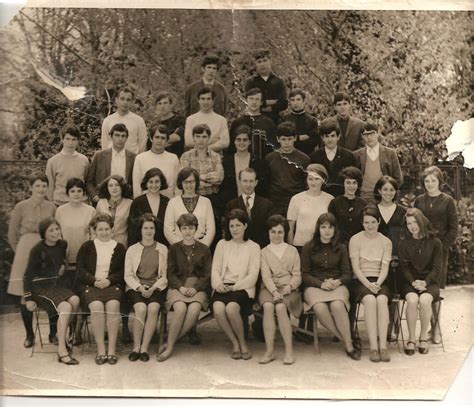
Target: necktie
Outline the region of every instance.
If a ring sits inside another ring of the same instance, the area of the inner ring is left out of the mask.
[[[249,217],[249,220],[251,216],[251,212],[250,201],[251,197],[250,196],[246,196],[245,203],[247,213]]]

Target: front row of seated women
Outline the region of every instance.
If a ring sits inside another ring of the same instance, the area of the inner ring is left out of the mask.
[[[118,360],[115,347],[120,323],[120,304],[124,290],[134,309],[133,330],[134,345],[128,360],[149,361],[148,348],[156,327],[159,308],[165,305],[172,313],[167,343],[158,350],[157,361],[166,361],[174,352],[176,342],[196,324],[201,311],[207,310],[209,295],[216,321],[232,344],[231,358],[249,360],[252,356],[246,341],[243,316],[251,315],[253,300],[257,299],[263,310],[263,322],[266,350],[259,363],[266,364],[274,360],[275,314],[285,347],[284,364],[294,363],[290,314],[298,318],[303,309],[300,287],[303,282],[303,299],[308,309],[312,309],[320,322],[343,343],[347,356],[355,360],[360,360],[360,346],[353,346],[348,314],[350,307],[359,302],[363,304],[370,347],[370,361],[390,361],[386,343],[389,318],[388,305],[392,295],[387,283],[392,248],[390,240],[378,232],[381,213],[369,205],[362,213],[363,230],[352,237],[348,249],[339,239],[335,216],[327,212],[318,218],[313,238],[304,245],[300,256],[295,247],[285,243],[289,229],[288,221],[278,214],[268,218],[270,244],[262,250],[252,241],[247,239],[248,216],[240,209],[230,211],[226,221],[225,236],[217,245],[213,260],[208,246],[197,240],[198,220],[191,212],[181,215],[177,222],[183,239],[169,248],[155,241],[155,220],[152,214],[142,214],[137,225],[141,233],[141,240],[126,251],[123,245],[112,239],[113,218],[106,214],[97,214],[90,223],[95,238],[82,244],[77,257],[77,284],[71,289],[64,276],[67,243],[61,239],[61,231],[56,219],[48,218],[40,222],[41,241],[32,249],[25,277],[26,305],[32,311],[37,303],[50,314],[58,314],[58,361],[67,364],[78,364],[67,346],[66,333],[70,317],[78,309],[80,296],[83,307],[90,312],[92,329],[97,345],[96,364],[116,364]],[[403,279],[401,294],[406,299],[409,337],[405,351],[409,356],[415,353],[415,326],[419,307],[421,325],[419,353],[428,353],[427,332],[431,314],[431,303],[439,298],[438,278],[441,270],[442,256],[441,243],[433,234],[430,223],[419,209],[409,209],[404,219],[405,238],[401,241],[399,254]],[[260,271],[262,279],[258,296],[256,286]],[[107,350],[104,341],[105,327],[108,334]]]

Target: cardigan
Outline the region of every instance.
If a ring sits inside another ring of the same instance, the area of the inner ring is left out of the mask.
[[[408,237],[400,242],[399,248],[400,270],[404,279],[411,284],[416,279],[423,279],[427,285],[431,283],[438,283],[442,268],[442,261],[443,257],[441,241],[437,238],[433,237],[417,240],[412,237]]]
[[[128,244],[129,246],[141,240],[141,231],[138,230],[137,223],[140,216],[146,213],[152,214],[152,210],[148,201],[147,194],[144,194],[134,199],[132,203],[130,209],[128,231]],[[157,215],[155,217],[155,235],[154,240],[166,245],[168,245],[168,242],[165,237],[163,229],[165,212],[170,199],[165,196],[160,194],[160,202]]]
[[[196,233],[196,239],[210,247],[216,232],[214,214],[211,202],[207,197],[199,196],[196,206],[193,213],[198,219],[198,227]],[[179,242],[183,239],[176,222],[181,215],[188,213],[181,196],[178,196],[171,199],[168,204],[165,214],[164,221],[164,235],[169,243],[172,244]]]
[[[436,237],[440,239],[443,244],[443,249],[447,250],[456,240],[458,232],[458,217],[456,208],[456,204],[453,198],[447,194],[442,192],[441,194],[434,198],[425,193],[417,197],[414,204],[414,207],[420,209],[431,222],[435,232]]]
[[[125,257],[124,278],[126,285],[126,291],[132,290],[136,291],[141,285],[140,280],[137,275],[137,272],[140,264],[144,246],[140,243],[136,243],[128,248]],[[159,256],[158,273],[158,280],[151,286],[160,291],[165,290],[168,284],[167,275],[167,265],[168,251],[167,247],[160,243],[155,242],[155,250],[158,251]]]
[[[260,247],[254,241],[248,240],[241,244],[241,262],[247,266],[242,267],[242,271],[238,279],[233,286],[233,291],[245,290],[250,298],[254,298],[256,290],[255,286],[258,278],[260,266]],[[222,239],[218,243],[216,247],[212,264],[211,279],[212,288],[216,289],[219,285],[223,284],[225,273],[229,265],[229,254],[232,249],[233,242]]]
[[[54,246],[48,246],[43,239],[31,249],[27,266],[23,280],[24,282],[24,296],[26,301],[31,300],[32,292],[34,289],[35,283],[40,283],[43,287],[46,282],[52,290],[57,285],[58,277],[58,272],[62,266],[65,266],[67,243],[65,240],[58,240]]]
[[[282,257],[278,258],[273,252],[269,246],[265,247],[261,252],[261,273],[263,285],[271,293],[286,285],[290,285],[292,290],[296,290],[301,284],[302,279],[301,277],[300,256],[295,246],[287,245]]]
[[[174,244],[170,246],[168,258],[168,274],[169,288],[178,289],[184,285],[188,276],[195,276],[198,278],[193,287],[198,291],[209,291],[210,287],[210,279],[212,263],[212,256],[208,246],[196,240],[194,244],[193,253],[189,261],[184,249],[184,245],[182,241]]]
[[[79,281],[83,284],[89,286],[94,286],[95,280],[95,272],[97,261],[97,252],[93,240],[89,240],[84,243],[79,250],[77,257],[77,270]],[[125,251],[124,245],[117,243],[112,255],[108,279],[112,285],[116,285],[120,287],[123,285]]]
[[[313,242],[311,241],[304,245],[301,254],[301,266],[303,283],[307,287],[316,287],[320,288],[323,282],[327,279],[331,278],[340,280],[343,285],[347,285],[352,280],[352,275],[347,248],[344,244],[339,244],[339,249],[335,251],[330,243],[326,245],[322,243],[316,252],[313,251]]]

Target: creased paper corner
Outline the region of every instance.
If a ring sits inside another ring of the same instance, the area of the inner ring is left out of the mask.
[[[474,118],[462,121],[463,120],[457,120],[452,127],[450,135],[445,142],[448,154],[448,160],[453,160],[457,155],[462,154],[464,161],[464,167],[470,169],[474,168]]]

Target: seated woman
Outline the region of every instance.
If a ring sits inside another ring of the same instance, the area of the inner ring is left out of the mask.
[[[379,232],[380,214],[375,206],[371,205],[362,210],[362,219],[364,231],[359,232],[350,239],[349,246],[349,252],[353,271],[357,279],[351,288],[356,301],[364,305],[365,320],[369,337],[370,347],[370,361],[375,362],[390,362],[390,357],[387,350],[387,335],[389,319],[388,303],[391,298],[391,293],[386,281],[392,253],[392,244],[390,240]],[[378,345],[377,335],[379,339]]]
[[[110,215],[114,222],[113,234],[112,238],[126,248],[128,245],[128,221],[132,200],[125,197],[130,194],[128,185],[123,177],[119,175],[111,175],[103,181],[99,187],[99,200],[96,207],[97,213],[106,213]]]
[[[429,350],[427,339],[427,334],[432,314],[432,303],[438,299],[440,294],[439,279],[442,274],[443,248],[441,240],[436,238],[430,222],[418,208],[409,208],[406,214],[404,224],[404,230],[406,238],[400,241],[399,252],[402,276],[404,280],[400,292],[407,302],[406,313],[409,337],[405,350],[406,355],[413,355],[415,351],[416,320],[419,306],[420,325],[419,348],[420,354],[427,354]]]
[[[50,318],[59,314],[57,325],[58,345],[58,362],[70,365],[76,365],[80,362],[71,356],[66,344],[66,335],[70,317],[76,312],[79,304],[79,297],[73,293],[68,282],[64,277],[67,242],[61,239],[61,230],[59,224],[54,217],[49,217],[39,222],[39,233],[42,240],[34,246],[31,250],[27,267],[24,278],[26,308],[30,311],[34,311],[37,304],[47,312]]]
[[[285,355],[282,363],[289,365],[294,363],[291,322],[288,311],[298,318],[302,311],[302,300],[298,289],[301,283],[300,259],[297,249],[285,242],[289,229],[288,221],[282,215],[271,215],[267,221],[270,244],[261,251],[261,263],[262,287],[259,294],[259,302],[263,307],[263,326],[266,345],[266,351],[259,364],[268,364],[275,359],[274,352],[275,322],[274,314],[276,310],[279,329],[285,345]]]
[[[165,213],[169,200],[169,198],[159,192],[168,188],[165,176],[159,168],[150,168],[145,174],[141,183],[141,190],[147,191],[133,200],[130,209],[128,230],[129,234],[128,242],[129,246],[138,242],[141,240],[141,231],[138,227],[138,220],[144,213],[150,213],[154,216],[155,224],[155,236],[154,240],[165,245],[169,245],[164,235],[163,229]]]
[[[239,209],[231,210],[226,218],[225,227],[225,239],[220,240],[217,245],[212,264],[211,279],[212,288],[215,290],[211,300],[216,321],[232,343],[232,358],[248,360],[251,356],[245,339],[243,323],[241,313],[250,315],[252,302],[256,291],[255,287],[259,272],[260,264],[260,249],[257,243],[247,239],[246,233],[249,220],[246,213]]]
[[[133,348],[128,359],[133,362],[139,359],[145,362],[149,360],[148,348],[156,327],[159,310],[166,300],[167,279],[166,275],[168,250],[165,246],[155,241],[155,223],[153,214],[144,214],[139,219],[137,225],[141,231],[141,241],[131,246],[126,252],[124,277],[126,284],[126,293],[135,311],[135,319],[133,325]]]
[[[167,360],[171,355],[177,340],[185,335],[196,323],[201,310],[206,311],[208,306],[208,294],[210,290],[210,278],[212,262],[212,257],[208,246],[196,240],[195,236],[198,225],[198,219],[192,214],[183,214],[178,219],[177,223],[183,237],[183,241],[173,244],[170,248],[168,262],[168,269],[169,289],[167,297],[167,309],[175,311],[170,324],[166,349],[156,358],[160,362]]]
[[[352,276],[348,254],[346,246],[339,242],[335,216],[330,213],[325,213],[318,218],[313,238],[304,245],[301,255],[302,276],[305,288],[304,293],[304,299],[307,305],[312,308],[319,322],[344,343],[346,353],[351,359],[360,360],[360,350],[353,347],[348,312],[350,308],[349,299],[349,292],[347,286]]]
[[[77,269],[79,280],[83,284],[81,298],[83,303],[90,311],[91,326],[98,350],[95,359],[96,364],[101,365],[107,362],[112,365],[116,364],[118,360],[116,353],[116,344],[120,321],[120,304],[123,294],[123,281],[125,250],[124,246],[111,238],[113,223],[111,216],[106,214],[97,214],[91,221],[90,226],[96,236],[95,240],[90,240],[84,243],[79,250],[77,257]],[[104,337],[106,326],[108,333],[108,350],[106,354]]]

